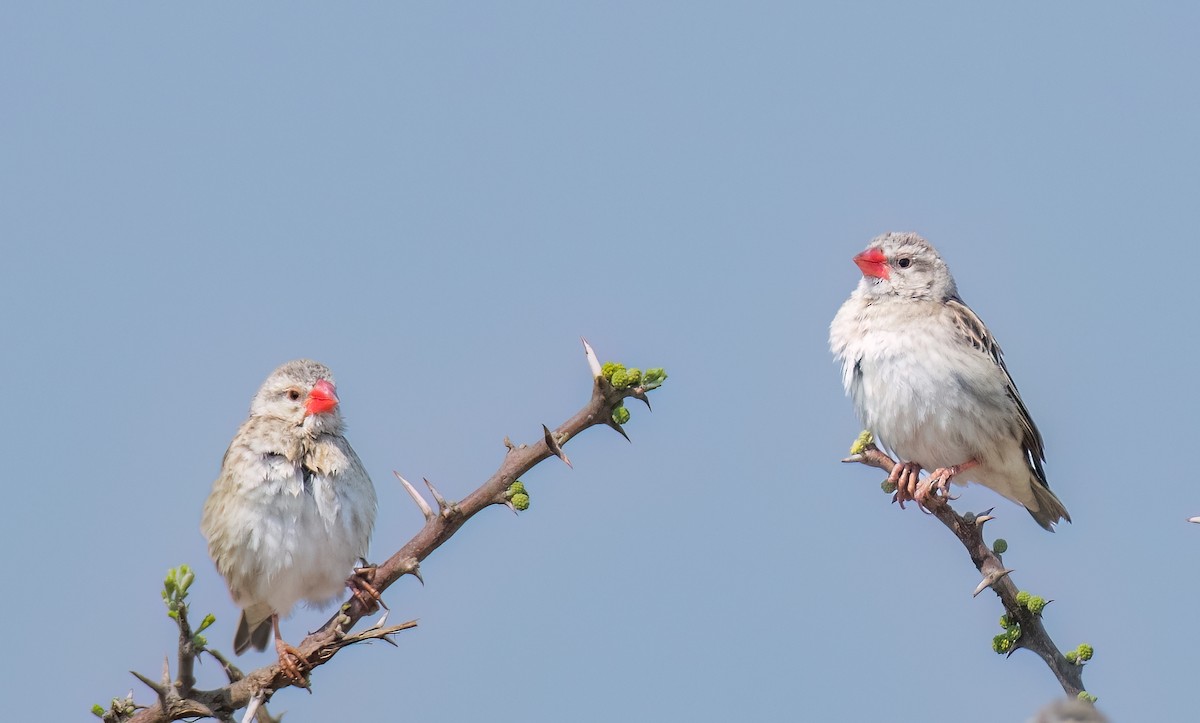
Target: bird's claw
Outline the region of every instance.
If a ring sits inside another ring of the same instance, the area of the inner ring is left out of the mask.
[[[307,689],[308,685],[302,671],[311,667],[303,657],[299,650],[287,643],[281,639],[276,639],[276,646],[280,669],[287,678],[298,685]]]
[[[368,614],[375,612],[381,605],[384,609],[388,609],[386,604],[382,601],[380,592],[373,585],[376,566],[367,564],[363,560],[364,566],[355,569],[353,574],[346,581],[346,585],[350,590],[353,596]]]
[[[922,482],[913,496],[915,500],[922,509],[927,512],[931,511],[931,506],[936,506],[957,499],[950,491],[950,484],[956,475],[979,464],[972,460],[959,465],[935,469],[926,480]]]
[[[912,462],[896,462],[888,478],[889,483],[896,485],[896,491],[893,497],[893,502],[898,503],[903,510],[904,503],[916,499],[915,494],[918,490],[919,481],[920,465]]]

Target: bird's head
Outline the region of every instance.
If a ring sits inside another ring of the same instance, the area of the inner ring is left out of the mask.
[[[854,257],[854,261],[864,275],[859,288],[871,296],[896,296],[916,299],[940,301],[958,296],[956,286],[947,266],[933,246],[916,234],[891,232],[874,238],[866,249]]]
[[[321,433],[340,433],[342,425],[338,399],[332,373],[326,366],[312,360],[302,359],[286,363],[275,370],[262,385],[252,401],[250,412],[252,416],[279,419],[303,434],[314,435]]]

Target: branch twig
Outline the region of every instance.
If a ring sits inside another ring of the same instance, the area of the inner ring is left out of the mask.
[[[1041,657],[1055,675],[1067,695],[1073,698],[1085,690],[1082,679],[1082,666],[1069,662],[1053,642],[1044,626],[1040,615],[1035,614],[1017,601],[1018,589],[1000,558],[983,540],[983,525],[993,517],[989,514],[967,517],[957,514],[944,499],[928,507],[929,512],[953,532],[966,549],[983,579],[974,594],[978,595],[985,587],[991,587],[1000,599],[1010,619],[1020,623],[1021,635],[1013,644],[1013,649],[1026,648]],[[855,448],[855,453],[841,461],[849,463],[857,462],[890,472],[896,463],[890,456],[880,450],[871,442]]]

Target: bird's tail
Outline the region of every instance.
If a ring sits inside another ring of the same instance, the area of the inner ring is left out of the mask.
[[[1038,510],[1027,508],[1034,519],[1046,530],[1053,532],[1055,523],[1061,520],[1071,522],[1070,516],[1062,503],[1052,491],[1040,480],[1034,479],[1031,486]]]
[[[233,643],[235,654],[241,654],[251,647],[259,651],[265,650],[272,631],[272,612],[269,606],[261,605],[252,605],[242,611]]]

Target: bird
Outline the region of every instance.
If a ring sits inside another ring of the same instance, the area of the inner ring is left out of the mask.
[[[344,425],[333,375],[327,366],[306,358],[279,365],[265,380],[252,399],[248,418],[240,425],[227,450],[203,511],[201,526],[212,559],[227,584],[233,600],[242,610],[234,640],[234,652],[240,655],[250,647],[263,651],[272,632],[282,671],[292,680],[303,680],[300,668],[306,665],[297,650],[282,639],[279,624],[300,600],[319,607],[331,603],[347,585],[360,599],[367,593],[377,601],[379,597],[362,571],[377,512],[376,492],[367,471],[344,435]]]
[[[842,367],[842,382],[863,424],[898,460],[888,479],[897,485],[896,501],[915,500],[922,508],[948,494],[950,483],[976,482],[1025,507],[1039,525],[1052,532],[1057,522],[1071,519],[1064,505],[1049,488],[1044,468],[1045,444],[1006,366],[999,344],[980,318],[962,300],[946,262],[930,243],[915,233],[890,232],[876,237],[853,259],[863,277],[830,324],[830,348]],[[931,470],[927,480],[918,480],[921,469]]]

